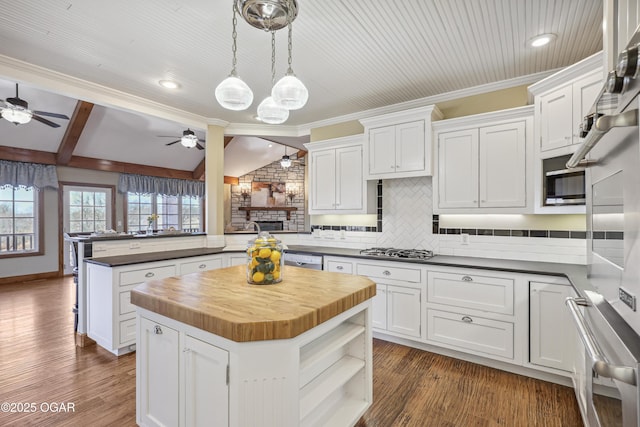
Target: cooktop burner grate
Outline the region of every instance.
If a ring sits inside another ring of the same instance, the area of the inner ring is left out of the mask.
[[[385,257],[403,258],[410,259],[431,259],[434,255],[433,251],[428,250],[410,249],[403,249],[389,248],[375,247],[373,248],[365,249],[360,251],[361,254],[374,256]]]

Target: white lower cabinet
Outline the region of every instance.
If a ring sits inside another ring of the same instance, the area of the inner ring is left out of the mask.
[[[137,423],[142,426],[226,426],[229,422],[229,390],[227,380],[228,352],[155,321],[140,317],[139,333],[140,337],[137,354]]]
[[[574,327],[568,310],[565,305],[565,298],[577,295],[569,284],[565,285],[531,281],[530,289],[530,363],[550,368],[572,372],[575,358],[576,346]]]
[[[372,300],[372,308],[373,312],[372,317],[372,326],[374,329],[387,330],[387,285],[377,284],[376,287],[376,294]]]
[[[243,253],[235,253],[231,252],[225,254],[224,266],[227,267],[235,266],[240,265],[246,265],[248,261],[247,262],[247,257],[246,253],[242,252]]]
[[[136,328],[135,307],[131,302],[131,290],[145,281],[163,279],[168,277],[221,268],[223,264],[223,258],[221,254],[210,255],[114,267],[91,263],[87,263],[86,271],[87,295],[87,335],[99,345],[116,355],[121,355],[135,350],[136,338]]]
[[[421,335],[421,293],[419,289],[387,285],[387,330],[396,333],[419,338]]]
[[[510,359],[514,358],[514,323],[500,321],[459,313],[453,313],[429,309],[427,309],[427,340],[450,345],[464,349]]]

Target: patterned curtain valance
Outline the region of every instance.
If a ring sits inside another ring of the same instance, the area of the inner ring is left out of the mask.
[[[56,167],[53,165],[48,165],[0,160],[0,187],[12,186],[15,187],[34,187],[38,189],[51,188],[58,189],[58,180]]]
[[[145,194],[154,193],[171,196],[181,196],[204,197],[205,193],[205,186],[204,182],[171,178],[164,178],[147,176],[130,174],[121,174],[119,178],[118,191],[124,194],[128,192]]]

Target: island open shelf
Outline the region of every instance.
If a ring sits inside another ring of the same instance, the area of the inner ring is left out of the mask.
[[[244,265],[148,282],[132,291],[132,303],[137,305],[137,420],[140,425],[191,425],[200,420],[215,426],[353,426],[372,403],[372,363],[371,298],[375,293],[375,284],[368,278],[285,266],[283,283],[275,285],[250,285],[245,282]]]

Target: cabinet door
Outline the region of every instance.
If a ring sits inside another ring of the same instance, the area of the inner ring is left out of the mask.
[[[138,414],[141,425],[154,426],[179,426],[179,333],[175,330],[144,318],[140,318],[139,333],[140,341],[138,345],[136,357],[141,359],[137,362],[137,376]]]
[[[227,378],[228,352],[212,345],[187,335],[185,339],[185,410],[186,426],[227,426],[229,422],[229,396]]]
[[[573,118],[574,134],[572,140],[572,144],[581,143],[582,141],[579,137],[579,126],[583,119],[589,112],[595,101],[602,87],[602,73],[599,71],[584,77],[573,84]]]
[[[372,327],[375,328],[385,330],[387,329],[387,285],[376,284],[376,294],[372,300]]]
[[[336,210],[360,210],[364,208],[363,192],[364,182],[362,164],[362,146],[351,146],[349,147],[339,148],[335,150],[336,171],[337,177],[335,207]]]
[[[569,312],[564,303],[566,297],[575,295],[571,286],[551,284],[536,282],[530,282],[530,363],[568,371],[573,371],[575,348],[575,340],[573,323]]]
[[[387,285],[387,330],[415,337],[420,337],[421,333],[421,307],[420,290],[418,289]]]
[[[369,175],[392,173],[396,171],[395,146],[395,126],[389,126],[387,127],[377,128],[369,130]]]
[[[310,183],[311,181],[311,208],[318,210],[335,210],[336,185],[335,148],[330,150],[322,150],[311,153],[311,161],[312,165]]]
[[[479,177],[480,207],[526,207],[526,149],[525,122],[516,122],[507,124],[484,127],[480,128],[479,141]]]
[[[426,167],[425,150],[425,137],[424,120],[402,124],[395,126],[395,145],[396,172],[424,171]]]
[[[199,259],[195,261],[184,262],[180,264],[180,275],[188,274],[190,273],[199,272],[222,268],[222,255],[212,257]]]
[[[465,208],[478,206],[478,133],[476,129],[443,133],[438,137],[439,160],[438,169],[439,187],[439,194],[438,207],[443,208]]]
[[[541,136],[540,147],[541,151],[559,148],[570,144],[572,139],[573,121],[572,102],[572,86],[569,85],[541,96],[540,99],[540,138]]]

